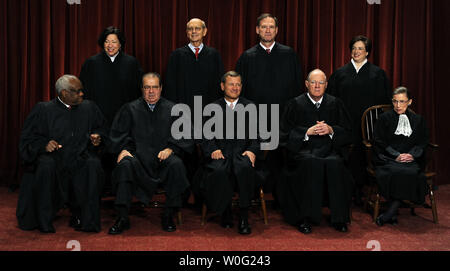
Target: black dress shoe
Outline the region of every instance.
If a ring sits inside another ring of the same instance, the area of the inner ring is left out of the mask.
[[[232,221],[226,220],[222,220],[220,224],[222,226],[220,227],[226,228],[228,229],[233,227],[234,225]]]
[[[53,226],[50,225],[50,226],[43,228],[39,227],[39,231],[42,233],[54,233],[56,232]]]
[[[233,221],[232,213],[230,211],[226,211],[222,214],[221,218],[221,222],[220,225],[224,228],[232,228],[234,225],[232,221]]]
[[[163,215],[161,222],[162,226],[162,229],[167,232],[172,232],[176,231],[176,226],[171,215]]]
[[[382,226],[386,223],[385,222],[383,219],[383,214],[379,215],[376,219],[375,222],[378,226]]]
[[[336,230],[340,232],[347,232],[348,230],[346,223],[334,223],[333,226],[335,229]]]
[[[312,232],[312,226],[308,223],[304,222],[306,223],[302,223],[298,226],[298,230],[304,234],[308,234]]]
[[[70,220],[69,221],[69,226],[75,229],[76,230],[82,229],[81,228],[81,221],[80,217],[76,216],[71,216]]]
[[[394,225],[398,225],[398,220],[396,216],[394,216],[394,218],[393,216],[389,222],[390,224]]]
[[[110,228],[108,233],[113,235],[117,234],[121,234],[124,230],[128,230],[130,228],[130,224],[129,219],[128,219],[121,217],[117,219],[114,225]]]
[[[241,234],[246,235],[251,234],[251,228],[248,222],[248,219],[240,219],[239,223],[238,232]]]

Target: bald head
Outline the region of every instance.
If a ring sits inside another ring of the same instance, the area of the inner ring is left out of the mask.
[[[314,69],[316,70],[313,70],[309,73],[307,77],[307,81],[311,81],[310,80],[311,75],[316,74],[323,75],[325,79],[326,82],[327,78],[326,80],[326,75],[322,70],[318,69]]]
[[[187,28],[190,28],[188,27],[192,24],[199,24],[204,28],[206,28],[206,23],[202,20],[198,18],[194,18],[190,20],[187,24]]]
[[[327,87],[327,79],[325,74],[322,70],[318,69],[315,69],[309,73],[306,81],[305,82],[306,87],[311,98],[316,101],[319,101],[323,96]]]

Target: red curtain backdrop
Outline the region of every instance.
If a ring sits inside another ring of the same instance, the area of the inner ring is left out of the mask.
[[[445,78],[449,75],[449,54],[450,40],[447,29],[450,24],[450,0],[380,0],[381,4],[369,4],[367,0],[232,0],[224,1],[202,0],[80,0],[81,4],[68,5],[67,0],[0,0],[0,142],[2,149],[0,153],[0,184],[17,184],[19,173],[18,140],[24,119],[38,101],[48,100],[54,97],[54,82],[60,76],[68,73],[78,75],[85,58],[100,52],[97,43],[98,34],[107,26],[114,25],[123,30],[127,39],[125,51],[129,54],[136,56],[145,71],[156,71],[164,74],[169,56],[174,49],[187,43],[185,31],[186,23],[190,18],[199,17],[207,22],[208,32],[205,43],[218,49],[222,56],[226,70],[233,69],[240,54],[258,42],[255,30],[257,16],[264,11],[272,13],[279,18],[279,31],[277,41],[292,47],[300,56],[305,73],[319,66],[328,75],[351,59],[347,43],[354,36],[360,34],[369,36],[374,42],[372,54],[369,60],[385,70],[394,87],[404,84],[415,93],[414,109],[426,117],[433,141],[440,145],[436,167],[439,173],[438,183],[450,183],[446,157],[450,152],[448,110],[447,106],[450,96]]]

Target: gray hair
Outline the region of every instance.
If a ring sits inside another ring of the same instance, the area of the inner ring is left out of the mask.
[[[206,28],[206,23],[202,20],[198,18],[192,18],[186,25],[187,28],[188,26],[191,22],[196,20],[200,21],[200,22],[202,26],[202,28]]]
[[[326,72],[321,71],[323,70],[317,69],[312,70],[310,73],[309,73],[307,77],[307,81],[311,80],[310,79],[310,75],[314,72],[319,72],[323,73],[323,74],[325,77],[325,81],[327,81],[327,77],[325,73]]]
[[[77,80],[78,78],[76,76],[67,74],[62,76],[56,81],[55,88],[58,95],[59,95],[62,90],[69,90],[72,86],[71,80]]]
[[[229,77],[240,77],[242,81],[242,76],[238,73],[235,71],[229,71],[223,75],[221,79],[221,83],[226,83],[226,78]]]

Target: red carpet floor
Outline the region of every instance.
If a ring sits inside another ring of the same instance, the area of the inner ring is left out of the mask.
[[[114,211],[106,206],[102,207],[102,233],[83,233],[75,231],[67,225],[70,215],[67,210],[62,210],[54,224],[57,232],[53,234],[43,234],[36,230],[27,232],[18,229],[15,214],[18,192],[11,193],[4,187],[0,187],[0,251],[68,251],[67,245],[72,239],[79,243],[81,251],[369,251],[376,247],[384,251],[450,251],[450,185],[440,186],[436,193],[440,224],[433,224],[431,209],[417,209],[417,216],[411,216],[408,209],[401,209],[397,226],[388,225],[379,227],[372,223],[370,215],[359,208],[353,208],[353,220],[348,233],[339,233],[329,226],[325,218],[319,226],[313,227],[313,233],[305,236],[283,221],[280,212],[269,207],[269,224],[265,226],[257,208],[251,215],[250,220],[253,233],[249,236],[240,236],[235,228],[226,230],[220,227],[216,221],[210,221],[204,226],[200,226],[200,213],[191,209],[183,209],[183,225],[177,227],[177,232],[167,233],[161,230],[159,216],[161,209],[149,208],[131,217],[131,229],[118,236],[111,236],[106,233],[114,221]]]

